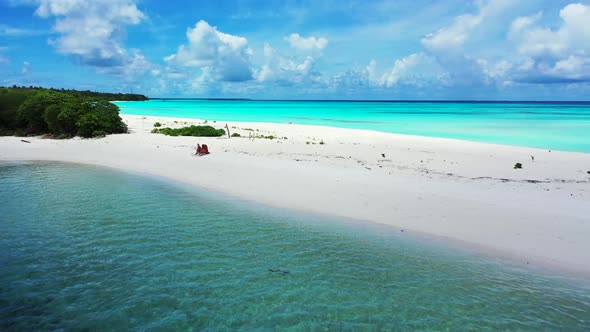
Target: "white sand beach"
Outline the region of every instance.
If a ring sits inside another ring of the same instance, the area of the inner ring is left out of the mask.
[[[99,165],[160,176],[248,200],[279,207],[344,217],[394,226],[408,233],[426,234],[477,247],[484,251],[512,257],[519,263],[554,267],[590,276],[590,154],[553,151],[452,140],[293,124],[245,123],[228,123],[231,131],[239,133],[242,137],[226,138],[173,137],[150,133],[156,120],[170,127],[204,123],[198,120],[131,116],[122,116],[129,126],[130,134],[113,135],[100,139],[83,139],[57,140],[40,138],[0,137],[0,161],[60,161]],[[200,158],[193,155],[197,143],[208,144],[211,154]],[[281,139],[248,139],[249,134],[273,135]],[[516,162],[522,163],[523,169],[512,169]],[[209,123],[221,129],[226,123]]]

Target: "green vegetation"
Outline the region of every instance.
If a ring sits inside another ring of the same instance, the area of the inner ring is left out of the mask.
[[[520,163],[515,163],[514,167],[512,168],[515,169],[522,169],[522,164]]]
[[[15,135],[19,136],[47,134],[59,139],[72,137],[78,135],[84,137],[98,137],[113,133],[127,133],[127,128],[119,116],[119,108],[108,101],[113,100],[147,100],[145,96],[137,95],[102,93],[85,91],[46,89],[34,87],[20,87],[0,88],[0,135]]]
[[[240,137],[242,136],[238,133],[234,133],[230,136],[233,137]]]
[[[163,125],[159,122],[155,122],[154,125],[154,127],[158,128],[162,126]]]
[[[150,99],[144,95],[138,94],[112,93],[108,93],[98,92],[87,90],[83,91],[68,89],[64,89],[46,88],[29,86],[29,87],[12,85],[12,87],[5,87],[7,88],[0,87],[0,89],[7,89],[12,91],[16,93],[17,92],[29,93],[35,91],[45,91],[60,92],[68,94],[74,96],[82,98],[92,98],[101,99],[109,101],[145,101]]]
[[[169,128],[168,127],[160,129],[154,128],[151,133],[160,133],[171,136],[195,136],[214,137],[218,137],[226,134],[224,129],[217,129],[213,127],[209,126],[200,126],[190,125],[192,126],[175,129]]]

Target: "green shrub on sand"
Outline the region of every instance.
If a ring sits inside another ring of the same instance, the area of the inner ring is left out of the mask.
[[[192,125],[188,127],[174,129],[166,127],[158,130],[158,132],[162,134],[172,136],[185,136],[208,137],[217,137],[221,136],[225,134],[225,129],[217,129],[211,126],[198,126]]]

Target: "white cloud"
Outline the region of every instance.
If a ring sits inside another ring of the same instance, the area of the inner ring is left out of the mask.
[[[557,61],[554,66],[550,69],[550,73],[556,76],[563,77],[567,79],[577,80],[578,79],[586,79],[590,78],[590,57],[584,57],[572,55],[567,58]]]
[[[385,85],[389,87],[394,85],[398,83],[403,77],[411,73],[414,68],[421,63],[431,62],[423,53],[416,53],[395,61],[393,68],[389,72],[384,75],[382,80]]]
[[[6,25],[2,24],[0,24],[0,36],[16,37],[31,36],[46,34],[48,32],[37,30],[32,30],[28,29],[16,28]]]
[[[164,60],[170,64],[185,67],[201,68],[201,70],[211,73],[211,77],[215,80],[233,82],[246,81],[252,79],[252,66],[251,62],[252,50],[249,48],[247,39],[243,37],[231,35],[218,31],[216,27],[211,26],[205,21],[201,20],[196,24],[194,28],[189,28],[186,33],[188,41],[188,45],[180,45],[176,53],[166,57]]]
[[[517,2],[505,0],[483,0],[475,2],[477,9],[475,13],[457,16],[448,26],[428,35],[422,39],[425,54],[449,74],[442,81],[455,86],[466,86],[498,84],[503,85],[512,82],[547,83],[562,83],[590,81],[590,6],[579,3],[573,3],[564,7],[559,13],[562,22],[556,27],[549,28],[540,24],[542,17],[547,14],[539,11],[529,16],[519,16],[509,22],[511,12],[506,9],[516,9]],[[401,72],[414,72],[425,64],[413,64],[417,59],[409,57],[397,61],[385,80],[389,85],[398,83]],[[486,50],[482,49],[482,43],[496,45]],[[497,39],[502,34],[506,40]]]
[[[328,41],[326,38],[320,37],[319,38],[312,36],[305,38],[297,33],[292,33],[289,37],[285,37],[285,40],[289,41],[291,47],[302,50],[311,50],[316,49],[320,50],[324,49],[327,45]]]
[[[275,53],[275,50],[271,47],[269,43],[265,43],[263,48],[263,52],[264,56],[268,58],[272,57]]]
[[[522,31],[521,40],[519,51],[522,54],[535,57],[548,56],[561,58],[572,53],[577,54],[590,54],[590,13],[590,6],[579,3],[567,5],[559,12],[562,19],[562,25],[556,30],[539,27],[530,27]]]
[[[411,84],[417,86],[423,86],[427,84],[435,84],[439,86],[468,87],[488,85],[496,80],[502,80],[512,66],[507,62],[489,61],[485,59],[485,55],[481,56],[482,44],[498,43],[498,39],[489,37],[493,33],[498,34],[498,29],[507,18],[508,10],[517,5],[517,1],[507,0],[478,0],[473,2],[476,9],[474,13],[468,13],[455,17],[451,23],[435,32],[427,35],[420,40],[425,50],[396,61],[395,65],[383,81],[390,86],[394,85],[403,80],[405,84]],[[478,45],[474,48],[481,55],[470,53],[472,45]],[[527,22],[517,22],[515,26],[522,25]],[[498,53],[496,48],[492,48],[493,53]]]
[[[170,79],[184,79],[186,78],[186,74],[177,72],[171,72],[167,73],[166,77]]]
[[[275,82],[283,85],[306,82],[317,82],[320,75],[315,69],[315,59],[309,55],[298,61],[279,55],[267,42],[264,46],[265,64],[257,71],[256,76],[257,81],[262,82]]]
[[[337,74],[331,77],[329,85],[340,88],[353,87],[355,86],[360,88],[365,87],[380,88],[384,91],[392,91],[393,87],[398,92],[400,88],[415,87],[424,87],[430,85],[437,86],[445,83],[448,78],[448,74],[439,64],[435,58],[422,52],[414,53],[400,59],[395,60],[392,66],[384,70],[379,70],[376,60],[371,60],[367,66],[361,70],[348,70]]]
[[[514,71],[515,80],[532,83],[567,83],[586,82],[590,81],[590,57],[586,56],[571,55],[566,58],[560,59],[554,62],[537,60],[528,58]]]
[[[123,79],[127,81],[134,81],[139,77],[143,75],[153,71],[154,65],[148,61],[146,59],[140,51],[134,50],[133,53],[128,56],[126,60],[123,64],[111,67],[101,67],[97,69],[97,73],[111,74],[118,75]]]
[[[535,82],[553,82],[586,81],[590,80],[590,23],[590,6],[579,3],[574,3],[566,6],[560,11],[561,25],[555,29],[538,26],[535,19],[530,19],[512,36],[516,40],[518,52],[524,59],[516,74],[519,80]],[[513,26],[523,22],[523,18],[519,18],[513,22]]]
[[[363,88],[368,87],[372,84],[369,80],[369,76],[367,71],[358,71],[349,69],[345,71],[334,75],[329,79],[328,86],[333,90],[340,90],[344,89],[355,90],[360,90]]]
[[[422,43],[426,48],[434,50],[442,49],[455,48],[462,46],[473,28],[481,23],[483,17],[469,14],[457,17],[453,23],[449,26],[441,29],[434,33],[429,34],[422,39]]]
[[[369,82],[376,82],[379,80],[379,76],[377,72],[377,61],[373,59],[372,59],[365,69],[367,73],[367,77]]]
[[[81,64],[104,68],[101,72],[114,72],[113,68],[118,68],[135,71],[138,59],[145,59],[135,51],[129,52],[124,48],[123,41],[125,34],[125,26],[130,25],[136,25],[146,18],[145,14],[138,9],[134,0],[95,0],[91,1],[79,0],[38,0],[34,2],[38,5],[35,14],[44,18],[56,17],[56,21],[53,30],[60,36],[49,40],[50,44],[54,46],[58,52],[72,57]],[[126,69],[129,65],[131,69]]]
[[[25,75],[30,74],[31,70],[31,66],[29,62],[28,61],[24,61],[23,64],[23,66],[21,70],[21,73]]]
[[[495,80],[502,82],[509,79],[510,74],[514,67],[512,63],[506,60],[502,60],[497,62],[491,62],[484,59],[477,59],[475,62],[479,65],[486,78],[488,78],[488,83],[492,82]]]
[[[517,37],[522,31],[532,26],[539,21],[542,16],[542,11],[530,16],[524,16],[516,18],[511,24],[509,32],[509,36],[513,37]]]
[[[190,80],[190,91],[202,94],[202,93],[206,93],[212,89],[210,83],[212,80],[211,70],[210,67],[205,67],[199,76],[195,77]]]
[[[431,51],[440,51],[455,50],[463,46],[476,29],[485,22],[495,15],[504,11],[515,2],[511,0],[489,0],[485,1],[476,1],[478,11],[477,14],[468,14],[457,16],[451,24],[425,36],[421,41],[426,48]]]
[[[381,84],[387,87],[390,87],[401,84],[406,85],[423,86],[435,83],[440,83],[442,79],[446,78],[447,74],[438,63],[435,58],[424,53],[420,52],[421,53],[415,53],[395,61],[393,67],[384,74],[381,79]]]

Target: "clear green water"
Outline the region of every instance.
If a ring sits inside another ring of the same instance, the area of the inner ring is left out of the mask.
[[[585,281],[562,279],[543,272],[528,270],[466,252],[442,247],[388,228],[288,214],[219,197],[208,193],[191,191],[159,180],[93,167],[62,164],[0,164],[0,331],[71,330],[101,331],[154,330],[184,331],[193,330],[376,330],[556,330],[581,331],[590,329],[590,287]],[[273,273],[269,269],[289,270],[289,274]]]
[[[394,133],[460,139],[501,144],[590,153],[590,103],[482,103],[460,102],[372,102],[284,101],[164,100],[153,100],[145,102],[117,102],[122,114],[195,118],[220,121],[292,123],[372,130]]]

